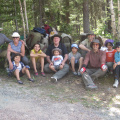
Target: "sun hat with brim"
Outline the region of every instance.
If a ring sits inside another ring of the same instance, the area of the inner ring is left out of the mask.
[[[62,51],[60,50],[62,49],[56,48],[55,48],[52,50],[52,54],[54,54],[54,51],[59,51],[60,55]]]
[[[75,48],[79,49],[77,43],[76,45],[75,43],[71,45],[71,48],[75,47]]]
[[[116,42],[115,47],[115,48],[120,47],[120,42]]]
[[[107,44],[110,43],[111,43],[113,47],[113,44],[114,40],[110,39],[109,39],[105,41],[105,45],[107,48]]]
[[[20,39],[20,36],[18,32],[14,32],[12,35],[12,37],[19,37]]]
[[[0,28],[0,31],[4,30],[2,29],[4,28]]]
[[[56,34],[52,36],[51,39],[53,42],[54,37],[59,37],[61,42],[62,38],[59,34]]]
[[[91,43],[90,46],[92,49],[93,43],[99,43],[99,50],[101,48],[101,44],[99,40],[98,39],[94,39]]]
[[[95,35],[93,31],[89,31],[87,34],[87,36],[90,35]]]

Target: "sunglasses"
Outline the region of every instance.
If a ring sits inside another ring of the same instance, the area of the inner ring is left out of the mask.
[[[20,38],[18,37],[12,37],[15,39],[16,38]]]
[[[115,47],[118,48],[120,48],[120,46]]]

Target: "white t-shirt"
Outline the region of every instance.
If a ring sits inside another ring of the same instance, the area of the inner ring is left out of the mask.
[[[16,68],[20,71],[19,72],[22,70],[22,67],[20,63],[19,62],[19,66]],[[13,61],[14,66],[15,65],[15,61]]]
[[[60,55],[56,56],[54,56],[52,57],[52,61],[54,65],[60,65],[63,60],[63,57]]]

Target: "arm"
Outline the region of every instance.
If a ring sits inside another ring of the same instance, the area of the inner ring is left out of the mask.
[[[82,44],[80,44],[79,47],[80,48],[83,50],[88,51],[89,53],[90,49],[89,49]]]
[[[46,58],[49,64],[52,65],[53,65],[53,62],[50,60],[50,56],[47,55]]]
[[[19,53],[17,52],[12,49],[10,44],[8,44],[7,52],[8,50],[11,54],[11,52],[14,53]]]
[[[20,55],[23,56],[25,55],[25,47],[23,43],[22,42],[21,51]]]
[[[65,54],[65,56],[61,64],[64,66],[64,65],[68,58],[68,54]]]
[[[46,57],[46,54],[45,53],[41,51],[41,54],[37,54],[42,57]]]

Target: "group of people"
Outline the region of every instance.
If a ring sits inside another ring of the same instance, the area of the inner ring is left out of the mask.
[[[115,73],[115,82],[112,87],[118,87],[119,82],[120,64],[120,42],[117,42],[115,48],[116,46],[116,50],[112,48],[113,46],[113,40],[106,40],[105,44],[106,48],[106,50],[105,51],[101,50],[101,44],[99,40],[95,38],[95,33],[91,32],[87,35],[87,39],[86,39],[80,43],[79,47],[76,43],[71,44],[71,51],[72,52],[68,53],[66,47],[62,42],[62,39],[60,35],[56,34],[51,38],[53,42],[52,44],[48,46],[46,53],[43,52],[40,48],[40,44],[36,43],[30,53],[30,59],[32,63],[34,71],[34,75],[38,77],[38,72],[36,64],[38,61],[41,65],[41,73],[40,73],[43,77],[47,76],[44,74],[47,73],[54,72],[53,76],[51,76],[51,80],[52,82],[56,82],[63,77],[68,73],[70,68],[71,68],[73,75],[83,76],[82,77],[82,79],[85,85],[86,90],[87,89],[97,89],[97,87],[94,82],[94,80],[105,75],[108,70],[111,74]],[[25,55],[25,45],[24,41],[20,40],[20,36],[19,33],[15,32],[12,35],[13,41],[8,44],[7,54],[7,58],[8,60],[10,73],[15,75],[19,84],[23,84],[24,83],[20,80],[20,76],[24,75],[26,73],[28,77],[28,80],[34,82],[34,81],[31,77],[29,70],[31,68],[27,65],[29,65],[29,61],[27,57]],[[44,65],[44,60],[46,59],[48,63]],[[80,47],[81,52],[78,51]]]

